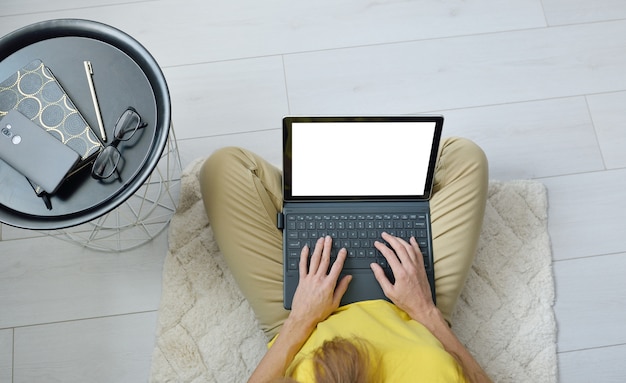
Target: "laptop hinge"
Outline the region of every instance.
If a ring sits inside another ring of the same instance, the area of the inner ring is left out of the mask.
[[[284,215],[282,212],[278,212],[277,215],[277,228],[281,230],[284,229]]]

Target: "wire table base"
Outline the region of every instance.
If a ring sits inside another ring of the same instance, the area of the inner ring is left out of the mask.
[[[92,221],[71,228],[43,231],[47,235],[96,250],[110,252],[119,252],[136,248],[150,241],[160,234],[168,225],[177,207],[180,193],[182,168],[178,147],[173,127],[171,125],[165,149],[157,165],[150,176],[137,192],[114,210]]]

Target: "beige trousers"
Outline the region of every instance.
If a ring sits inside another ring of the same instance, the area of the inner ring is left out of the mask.
[[[273,337],[280,329],[289,312],[283,308],[282,232],[276,228],[277,215],[282,209],[282,172],[252,152],[238,148],[224,148],[211,155],[202,166],[200,177],[201,189],[204,203],[216,240],[237,283],[253,309],[263,329],[269,337]],[[439,149],[431,207],[437,305],[448,322],[464,283],[475,254],[483,218],[487,193],[488,173],[487,161],[481,149],[470,141],[460,138],[449,138],[442,141]]]

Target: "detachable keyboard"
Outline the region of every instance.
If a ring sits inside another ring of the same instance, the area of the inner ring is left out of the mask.
[[[374,246],[375,241],[386,243],[380,236],[384,232],[408,240],[412,237],[416,238],[424,257],[424,262],[428,271],[430,267],[426,214],[377,214],[285,214],[285,229],[287,252],[287,270],[297,270],[302,248],[307,244],[312,252],[316,242],[320,237],[331,236],[333,240],[333,248],[331,254],[332,262],[336,258],[338,251],[342,248],[346,248],[348,253],[343,270],[370,268],[371,263],[376,262],[384,268],[389,269],[386,260]]]

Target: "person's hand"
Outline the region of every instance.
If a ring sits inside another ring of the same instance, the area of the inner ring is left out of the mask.
[[[382,237],[393,249],[378,241],[375,242],[375,246],[382,254],[391,268],[395,279],[394,285],[389,281],[380,265],[372,262],[371,267],[377,280],[386,296],[397,306],[407,313],[412,319],[421,322],[435,309],[430,286],[425,272],[423,256],[415,239],[411,238],[409,243],[402,239],[383,232]]]
[[[270,382],[284,376],[286,371],[319,322],[323,321],[337,309],[352,277],[347,275],[337,284],[347,253],[346,249],[341,249],[329,272],[332,243],[331,237],[318,239],[309,263],[309,249],[306,245],[302,250],[299,265],[299,283],[293,298],[292,309],[273,344],[254,371],[248,382]]]
[[[337,258],[329,270],[332,241],[331,236],[318,239],[309,263],[309,249],[306,245],[302,250],[299,265],[299,282],[293,300],[290,316],[302,324],[314,327],[320,322],[324,320],[338,308],[342,297],[346,291],[351,280],[351,275],[344,276],[338,283],[338,279],[347,255],[346,249],[340,249]]]

